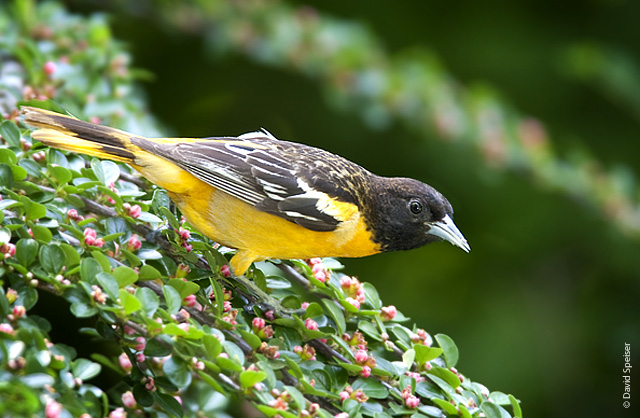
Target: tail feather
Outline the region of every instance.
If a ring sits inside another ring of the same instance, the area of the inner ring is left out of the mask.
[[[131,164],[135,164],[135,150],[139,148],[132,144],[130,139],[133,135],[117,129],[87,122],[65,115],[41,109],[30,107],[23,107],[22,112],[28,125],[43,128],[32,133],[33,138],[49,146],[61,149],[114,160]]]

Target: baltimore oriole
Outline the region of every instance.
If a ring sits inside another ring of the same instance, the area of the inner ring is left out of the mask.
[[[431,242],[444,239],[468,252],[470,247],[452,220],[453,210],[446,198],[432,187],[413,179],[380,177],[352,162],[326,151],[302,144],[278,140],[267,131],[247,133],[238,137],[186,138],[145,138],[113,128],[87,122],[68,116],[32,107],[23,107],[24,122],[40,129],[31,133],[34,139],[56,148],[127,163],[152,182],[165,189],[192,226],[206,236],[221,244],[238,250],[229,263],[236,275],[243,275],[253,262],[268,259],[305,259],[315,257],[360,257],[388,251],[413,249]]]

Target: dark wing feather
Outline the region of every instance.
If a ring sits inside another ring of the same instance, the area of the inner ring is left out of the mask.
[[[223,137],[191,142],[161,143],[141,138],[132,138],[132,142],[139,147],[174,163],[201,180],[265,212],[276,215],[314,231],[333,231],[341,221],[317,208],[318,199],[326,194],[346,202],[357,203],[342,180],[334,177],[335,169],[354,168],[365,171],[355,164],[322,150],[300,144],[280,141],[261,133],[253,133],[237,138]]]

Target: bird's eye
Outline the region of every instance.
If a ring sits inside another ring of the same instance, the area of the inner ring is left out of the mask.
[[[423,206],[421,202],[417,200],[413,200],[409,202],[409,207],[410,211],[414,214],[418,214],[422,212],[423,210]]]

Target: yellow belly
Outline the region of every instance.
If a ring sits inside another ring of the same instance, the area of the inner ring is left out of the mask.
[[[336,230],[328,232],[320,232],[310,230],[277,216],[260,211],[232,196],[216,189],[181,170],[181,181],[170,184],[159,184],[168,189],[170,196],[193,227],[209,238],[225,246],[238,249],[238,253],[231,259],[231,266],[236,274],[243,274],[253,262],[270,258],[285,259],[323,257],[362,257],[380,252],[379,246],[372,242],[363,220],[354,205],[346,204],[353,210],[344,210],[351,215],[339,224]]]

